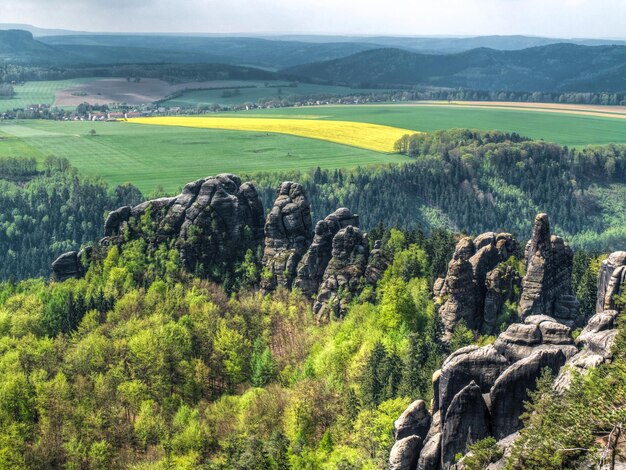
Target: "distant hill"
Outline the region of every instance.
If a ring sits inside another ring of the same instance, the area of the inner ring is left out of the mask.
[[[500,51],[484,48],[448,55],[416,53],[398,49],[380,49],[362,52],[344,58],[294,67],[281,71],[287,75],[313,81],[364,86],[416,85],[493,90],[540,91],[626,91],[626,46],[582,46],[570,44],[556,44],[547,46],[529,48],[517,51]]]
[[[59,35],[64,35],[87,34],[84,32],[61,29],[53,29],[41,28],[27,24],[11,23],[0,23],[0,30],[7,30],[14,29],[27,31],[31,33],[36,37],[44,36]]]
[[[21,30],[0,30],[0,62],[21,63],[55,64],[66,63],[74,60],[69,53],[38,41],[34,39],[32,33]]]
[[[74,36],[54,36],[40,38],[44,43],[54,46],[80,46],[121,47],[129,49],[147,49],[158,50],[165,54],[198,54],[205,55],[209,52],[219,57],[223,63],[242,64],[278,69],[311,62],[329,60],[347,56],[377,47],[370,44],[363,44],[348,42],[333,42],[320,44],[297,41],[287,41],[248,37],[211,37],[156,35],[76,35]]]
[[[110,46],[97,44],[57,45],[47,44],[33,37],[31,32],[20,30],[0,30],[0,63],[11,63],[29,65],[50,66],[88,64],[119,64],[142,63],[223,63],[230,64],[234,63],[231,58],[221,56],[204,51],[185,51],[167,50],[145,47],[125,47],[121,45],[114,45]]]
[[[626,45],[626,40],[612,39],[573,39],[526,36],[522,35],[463,37],[432,37],[380,36],[328,36],[306,35],[288,35],[286,36],[273,36],[268,39],[321,43],[332,42],[349,42],[376,46],[397,48],[429,53],[456,53],[484,47],[499,50],[516,50],[562,43],[592,46],[607,45]]]

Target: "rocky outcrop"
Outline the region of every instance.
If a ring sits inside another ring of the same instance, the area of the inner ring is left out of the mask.
[[[417,434],[424,442],[423,449],[418,458],[418,468],[451,468],[457,453],[464,453],[472,442],[490,436],[501,439],[518,431],[522,425],[519,418],[523,411],[524,401],[528,399],[528,390],[533,390],[542,370],[547,367],[556,373],[566,361],[578,352],[571,335],[570,328],[545,315],[526,317],[524,323],[511,325],[497,339],[494,344],[481,347],[469,346],[455,351],[444,362],[440,371],[436,372],[433,377],[434,396],[431,425],[425,436]],[[410,415],[410,408],[403,415]]]
[[[456,394],[445,415],[442,434],[442,462],[443,468],[449,468],[455,461],[455,456],[459,453],[464,454],[467,450],[467,446],[490,435],[489,413],[480,388],[475,382],[471,382]]]
[[[496,319],[500,314],[506,301],[512,298],[517,277],[511,267],[498,266],[517,250],[517,242],[510,234],[489,232],[472,239],[467,236],[458,242],[452,259],[449,264],[446,277],[436,281],[434,291],[445,332],[445,337],[449,338],[457,324],[463,320],[469,329],[492,333],[495,327]]]
[[[304,189],[300,184],[292,182],[283,182],[277,192],[277,197],[265,223],[265,245],[262,263],[265,271],[262,282],[262,288],[266,291],[272,291],[280,285],[290,290],[296,277],[298,265],[309,248],[313,239],[312,224],[310,206]]]
[[[52,263],[53,276],[56,281],[62,282],[68,279],[73,278],[82,277],[87,269],[86,262],[88,260],[91,250],[92,249],[88,248],[84,250],[67,252],[61,255]]]
[[[231,269],[237,261],[242,260],[247,250],[255,250],[263,240],[264,211],[253,183],[242,183],[238,176],[228,173],[209,177],[187,184],[179,196],[150,200],[133,207],[125,206],[111,212],[104,224],[105,237],[99,243],[104,246],[119,245],[134,239],[143,238],[152,248],[167,242],[179,250],[183,263],[188,270],[205,276],[218,278],[221,271]],[[53,264],[53,271],[58,279],[79,276],[85,271],[76,268],[76,256],[70,252],[63,255]]]
[[[520,360],[504,371],[494,384],[490,392],[492,435],[498,440],[516,432],[522,427],[520,417],[524,410],[524,402],[528,400],[528,391],[533,389],[544,368],[550,369],[555,375],[566,361],[565,356],[561,350],[538,350],[528,357]]]
[[[519,361],[530,356],[537,351],[554,350],[562,351],[566,358],[570,358],[578,352],[571,335],[570,328],[554,321],[551,317],[543,316],[532,316],[527,318],[523,324],[514,324],[509,326],[506,331],[499,335],[492,347],[511,362]]]
[[[261,287],[264,292],[270,292],[281,286],[288,289],[299,288],[308,298],[315,298],[314,309],[319,320],[343,317],[352,299],[361,294],[364,287],[376,285],[390,264],[378,241],[370,252],[367,234],[358,228],[359,217],[346,208],[340,208],[318,223],[313,234],[310,207],[303,187],[299,183],[285,182],[280,185],[274,205],[265,220],[264,211],[253,183],[242,183],[239,177],[231,174],[224,174],[195,181],[186,185],[180,195],[150,200],[133,207],[125,206],[109,213],[104,225],[105,236],[98,244],[105,249],[116,244],[122,248],[126,242],[141,238],[147,241],[148,249],[155,249],[162,244],[178,249],[185,267],[189,272],[218,281],[225,279],[244,259],[249,249],[254,253],[263,245]],[[62,254],[52,265],[55,279],[62,281],[72,277],[81,277],[86,270],[77,251]]]
[[[561,370],[555,382],[555,389],[560,392],[569,388],[571,382],[572,374],[576,373],[581,374],[585,374],[589,369],[597,367],[602,364],[613,359],[612,347],[617,335],[617,325],[618,311],[614,310],[608,310],[593,316],[576,340],[577,345],[582,349],[575,355],[568,360],[566,367]],[[600,284],[602,274],[600,274],[599,284]]]
[[[506,302],[513,302],[517,300],[516,295],[516,291],[521,287],[521,279],[516,270],[511,266],[498,266],[487,274],[485,281],[485,290],[482,333],[487,334],[493,334],[497,329],[497,319],[503,312]]]
[[[389,464],[389,470],[415,470],[417,467],[418,458],[422,448],[422,439],[417,436],[413,435],[396,441],[390,453]]]
[[[579,315],[579,304],[573,293],[571,280],[573,252],[562,238],[552,235],[547,214],[539,214],[535,220],[532,235],[526,247],[525,253],[526,263],[526,274],[522,281],[522,291],[518,309],[519,316],[523,319],[531,315],[545,314],[554,318],[559,322],[572,327],[580,326],[583,320]]]
[[[442,416],[446,416],[448,407],[456,395],[471,382],[475,383],[480,389],[482,393],[489,393],[491,387],[502,373],[509,365],[507,359],[499,353],[492,345],[485,347],[470,346],[461,349],[449,356],[442,366],[438,389],[439,400],[439,410]]]
[[[599,273],[598,281],[597,294],[596,313],[600,313],[609,310],[616,310],[615,297],[623,293],[623,287],[626,280],[626,252],[622,251],[618,251],[611,254],[607,259],[602,262]]]
[[[341,208],[336,211],[317,223],[315,227],[315,234],[312,242],[308,250],[298,265],[294,287],[298,288],[308,297],[316,295],[322,282],[325,271],[332,257],[333,245],[333,240],[336,234],[340,230],[349,226],[358,227],[359,223],[358,215],[354,214],[347,208]]]
[[[339,231],[334,237],[332,244],[332,257],[325,271],[316,301],[313,308],[318,320],[327,321],[332,318],[343,318],[351,301],[364,288],[364,277],[369,258],[369,246],[366,233],[355,227],[349,226]]]
[[[394,423],[394,435],[396,440],[404,438],[413,435],[424,437],[426,436],[430,428],[431,420],[431,416],[423,400],[417,400],[410,405]]]

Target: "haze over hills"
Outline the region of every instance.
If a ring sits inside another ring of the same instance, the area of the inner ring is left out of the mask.
[[[577,91],[623,91],[626,87],[626,46],[582,46],[571,44],[555,44],[516,51],[500,51],[484,48],[475,49],[461,53],[445,55],[416,53],[390,48],[367,51],[344,58],[318,63],[304,65],[288,69],[283,72],[297,78],[344,84],[363,84],[383,86],[400,85],[423,85],[490,90]]]

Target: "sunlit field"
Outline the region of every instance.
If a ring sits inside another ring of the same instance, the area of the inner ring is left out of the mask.
[[[248,118],[208,117],[155,117],[151,118],[134,118],[127,121],[132,124],[139,124],[214,129],[279,133],[322,140],[380,152],[393,152],[395,142],[405,134],[412,134],[416,131],[406,129],[369,123],[341,121],[286,119]]]

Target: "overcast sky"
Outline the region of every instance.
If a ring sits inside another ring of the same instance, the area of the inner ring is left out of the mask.
[[[1,0],[0,22],[26,23],[41,27],[94,31],[154,32],[267,33],[392,34],[399,35],[460,35],[521,34],[560,37],[626,38],[626,0]]]

